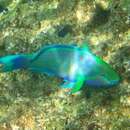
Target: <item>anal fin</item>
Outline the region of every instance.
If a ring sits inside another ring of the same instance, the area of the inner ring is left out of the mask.
[[[59,87],[63,88],[68,89],[66,88],[70,89],[74,87],[75,86],[75,82],[67,81],[66,81]]]

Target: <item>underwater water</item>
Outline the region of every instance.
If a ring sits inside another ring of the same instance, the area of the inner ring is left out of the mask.
[[[30,53],[35,52],[44,45],[61,44],[71,45],[73,42],[80,46],[85,41],[87,41],[93,53],[99,56],[110,65],[111,65],[116,72],[120,75],[121,79],[120,83],[114,87],[107,89],[103,88],[101,89],[97,89],[86,86],[77,94],[70,95],[65,92],[69,90],[60,88],[58,85],[62,83],[62,79],[54,76],[50,76],[45,74],[35,73],[24,69],[6,73],[0,73],[0,130],[130,130],[130,0],[121,0],[117,1],[107,0],[36,0],[0,0],[0,55],[1,57],[13,54],[26,53]]]

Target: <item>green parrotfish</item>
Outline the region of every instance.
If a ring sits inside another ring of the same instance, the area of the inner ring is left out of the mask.
[[[56,44],[54,45],[50,45],[43,47],[38,51],[34,53],[30,54],[21,54],[11,55],[3,57],[0,58],[0,72],[9,72],[17,69],[21,69],[22,68],[27,69],[33,72],[36,72],[48,74],[53,76],[57,76],[61,78],[63,78],[64,83],[60,86],[63,88],[68,88],[71,90],[70,93],[74,93],[80,90],[84,85],[85,84],[90,87],[100,88],[103,87],[109,87],[114,86],[118,84],[120,80],[120,78],[117,72],[113,70],[113,68],[99,57],[92,53],[87,44],[84,44],[84,46],[70,45],[62,45]]]

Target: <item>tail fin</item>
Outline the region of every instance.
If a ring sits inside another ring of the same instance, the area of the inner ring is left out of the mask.
[[[18,69],[24,68],[28,68],[28,67],[30,64],[30,60],[32,59],[32,55],[31,54],[27,55],[29,54],[26,55],[22,54],[19,54],[15,55],[11,55],[0,58],[0,72],[8,72]]]

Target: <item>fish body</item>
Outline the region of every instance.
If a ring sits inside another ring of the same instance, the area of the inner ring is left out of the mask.
[[[13,66],[10,70],[9,68],[8,71],[15,70],[13,69],[25,68],[35,72],[45,73],[51,75],[60,77],[64,79],[64,84],[60,87],[67,88],[71,88],[71,93],[74,93],[80,90],[84,83],[88,86],[93,87],[99,88],[102,87],[110,87],[115,85],[119,82],[120,78],[118,74],[112,69],[112,67],[100,58],[91,52],[88,46],[79,47],[74,45],[51,45],[44,47],[37,52],[29,55],[13,55],[15,58],[14,59],[8,58],[8,60],[4,59],[0,59],[0,64],[4,60],[4,64],[8,64],[8,69],[11,63],[12,67]]]

